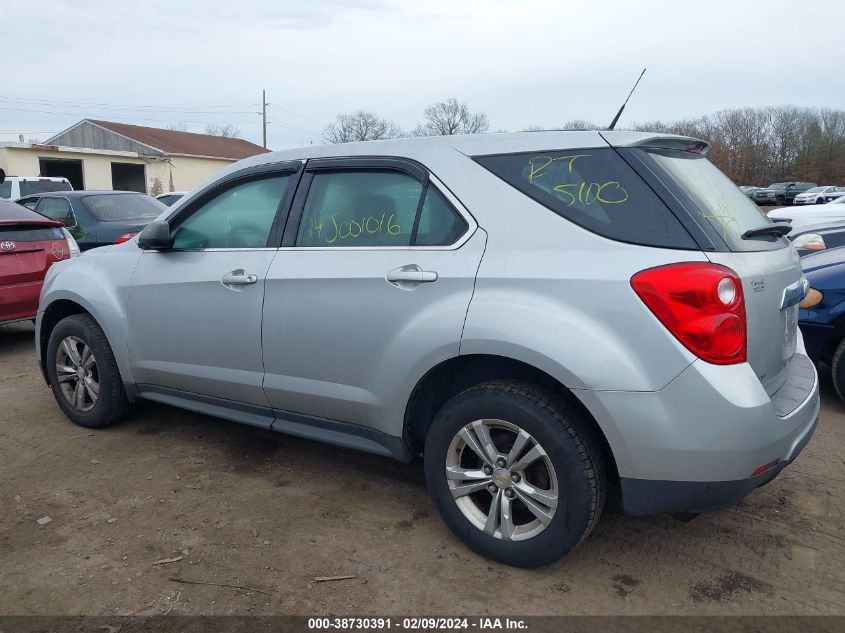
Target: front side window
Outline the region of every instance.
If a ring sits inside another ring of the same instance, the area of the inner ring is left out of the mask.
[[[291,175],[286,174],[238,183],[221,192],[202,204],[174,229],[172,249],[241,248],[261,248],[267,246],[274,220]]]
[[[48,197],[41,199],[36,209],[38,212],[62,223],[67,227],[72,227],[76,226],[76,220],[69,202],[66,198],[54,198]]]

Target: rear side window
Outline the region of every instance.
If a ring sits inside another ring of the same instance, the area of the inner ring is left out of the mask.
[[[11,185],[12,185],[11,181],[6,181],[0,184],[0,198],[4,198],[8,199],[11,198]]]
[[[41,198],[36,210],[43,215],[62,223],[67,227],[72,227],[76,226],[76,219],[69,202],[66,198]]]
[[[39,193],[55,192],[60,191],[71,191],[72,187],[68,181],[36,180],[32,181],[26,180],[19,181],[20,195],[22,197]]]
[[[47,227],[35,225],[24,225],[6,226],[0,225],[0,241],[31,242],[65,239],[61,229],[53,227]]]
[[[316,171],[309,189],[297,235],[296,247],[370,247],[448,246],[455,243],[468,229],[468,224],[454,209],[436,188],[430,183],[424,187],[420,181],[403,172],[388,170],[348,170]]]
[[[685,249],[696,249],[695,242],[677,219],[661,200],[619,155],[609,147],[578,150],[558,150],[476,157],[476,161],[509,184],[562,217],[602,236],[619,241],[651,246]]]

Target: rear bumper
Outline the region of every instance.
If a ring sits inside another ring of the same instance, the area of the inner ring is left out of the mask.
[[[626,513],[637,515],[667,512],[698,512],[727,507],[770,480],[796,457],[811,438],[818,417],[820,404],[817,372],[804,352],[803,343],[799,337],[799,350],[790,362],[786,383],[769,397],[749,364],[717,366],[697,360],[662,390],[653,392],[576,392],[604,430],[618,469]],[[775,466],[755,476],[756,469],[774,462]]]
[[[810,440],[818,422],[817,417],[797,439],[788,457],[771,468],[756,476],[740,480],[707,482],[684,481],[667,481],[620,478],[625,513],[632,516],[637,516],[667,513],[700,513],[723,509],[736,504],[755,489],[770,482],[797,457]]]

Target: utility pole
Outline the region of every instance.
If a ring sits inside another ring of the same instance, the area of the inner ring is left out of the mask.
[[[266,150],[267,146],[267,126],[266,107],[268,104],[266,101],[266,91],[262,89],[262,111],[263,133],[263,146]]]

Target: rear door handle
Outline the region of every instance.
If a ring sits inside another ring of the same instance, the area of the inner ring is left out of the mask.
[[[437,281],[438,277],[437,273],[433,271],[425,271],[417,265],[406,265],[388,272],[385,278],[390,282],[396,285],[416,285],[422,283],[431,283]]]
[[[253,274],[246,273],[244,269],[237,269],[225,274],[221,279],[222,284],[228,286],[240,286],[254,284],[258,281],[258,276]]]

